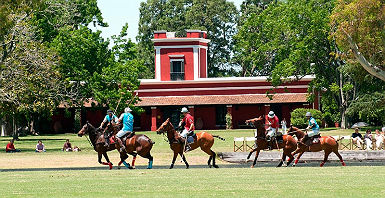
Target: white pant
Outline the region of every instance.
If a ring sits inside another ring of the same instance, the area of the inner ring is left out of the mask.
[[[383,139],[381,138],[382,139],[378,138],[380,139],[376,139],[376,148],[377,150],[382,149],[384,148],[382,148],[383,146]]]
[[[268,136],[272,137],[276,135],[276,128],[269,127],[267,130],[268,131],[267,136]]]
[[[121,130],[115,135],[119,138],[120,138],[127,134],[128,133],[132,131],[125,131]]]
[[[367,147],[366,146],[367,150],[371,150],[372,148],[372,140],[368,139],[370,138],[365,138],[365,143]]]
[[[319,134],[319,130],[312,130],[307,132],[308,136],[308,137],[312,137]]]
[[[361,148],[361,144],[363,143],[362,139],[359,137],[354,137],[356,138],[352,138],[354,144],[355,143],[356,143],[358,148]]]
[[[184,138],[186,138],[189,132],[187,129],[185,129],[179,134]]]

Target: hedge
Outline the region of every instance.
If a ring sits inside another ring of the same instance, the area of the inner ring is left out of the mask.
[[[291,112],[291,125],[292,125],[299,128],[305,128],[308,126],[308,122],[305,115],[306,115],[307,112],[311,112],[313,118],[315,118],[318,125],[321,125],[323,117],[323,115],[321,111],[314,109],[312,109],[298,108]]]

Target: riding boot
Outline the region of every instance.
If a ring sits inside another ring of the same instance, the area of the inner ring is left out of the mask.
[[[187,143],[185,148],[185,152],[187,152],[191,150],[191,147],[189,143]]]
[[[125,147],[122,141],[118,136],[117,138],[116,138],[118,142],[120,147],[120,151],[118,152],[122,152],[120,153],[125,152]]]
[[[301,142],[307,146],[310,146],[310,142],[309,141],[310,139],[308,135],[305,135]]]

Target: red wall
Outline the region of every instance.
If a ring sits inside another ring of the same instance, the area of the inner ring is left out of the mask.
[[[205,107],[194,106],[195,110],[194,114],[195,114],[194,120],[196,121],[199,118],[201,118],[203,122],[203,129],[216,129],[216,114],[215,107],[211,106],[203,106]]]
[[[170,48],[163,48],[160,50],[161,62],[161,81],[170,81],[170,60],[169,55],[179,55],[183,54],[184,55],[185,73],[185,80],[193,80],[194,78],[193,67],[194,69],[193,62],[193,49],[191,48],[182,48],[178,49]]]
[[[261,105],[233,105],[233,109],[232,113],[233,113],[232,117],[234,126],[232,127],[237,128],[239,128],[239,125],[244,125],[246,120],[249,119],[255,118],[263,114],[263,106]],[[261,111],[260,109],[261,106]]]

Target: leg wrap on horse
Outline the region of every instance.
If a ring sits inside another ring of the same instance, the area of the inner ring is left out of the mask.
[[[130,168],[131,167],[130,164],[125,161],[121,162],[124,164],[126,168]]]
[[[154,160],[150,160],[148,163],[148,168],[146,169],[152,169],[153,161]]]

